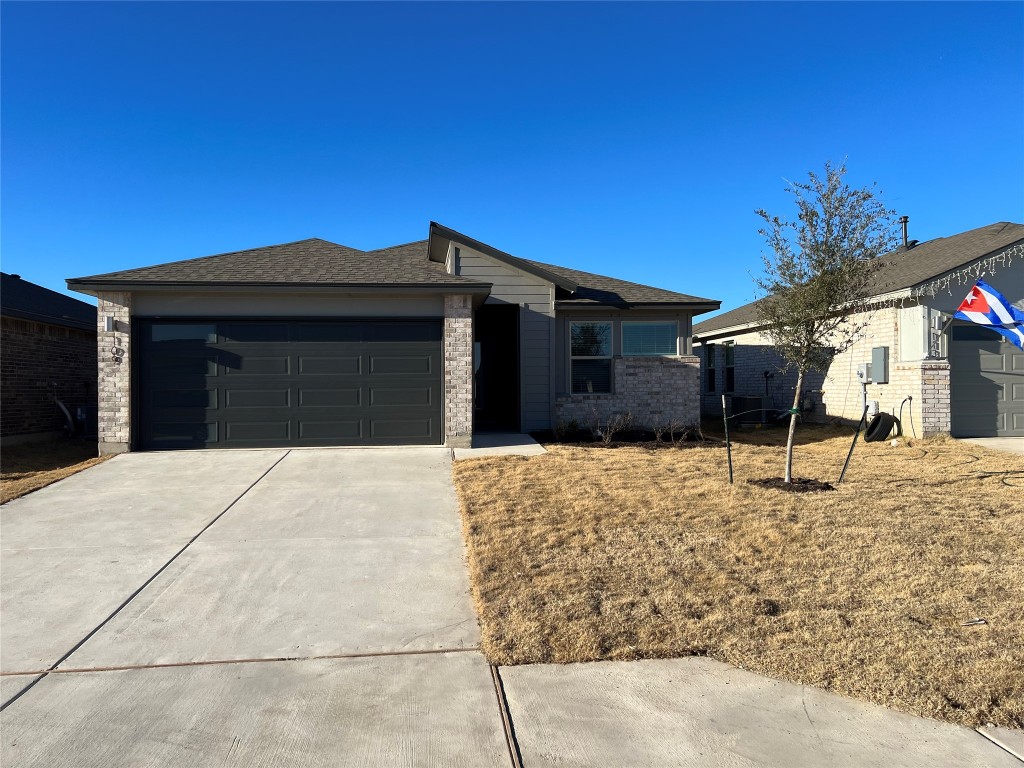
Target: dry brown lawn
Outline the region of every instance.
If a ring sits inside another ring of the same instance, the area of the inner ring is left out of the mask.
[[[41,443],[32,443],[6,448],[0,451],[0,504],[22,496],[106,460],[110,456],[98,457],[96,442],[61,440]]]
[[[1024,458],[948,439],[859,444],[844,483],[834,492],[794,494],[749,485],[747,479],[781,475],[784,435],[759,433],[734,446],[736,484],[728,486],[725,451],[719,443],[671,449],[549,446],[549,453],[536,457],[496,457],[456,462],[454,467],[485,654],[494,663],[506,664],[706,655],[760,673],[811,685],[914,713],[967,725],[1024,726]],[[852,429],[802,427],[794,474],[836,482],[849,445]],[[961,626],[978,617],[986,623]]]

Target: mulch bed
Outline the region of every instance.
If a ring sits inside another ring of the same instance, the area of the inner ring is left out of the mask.
[[[787,483],[784,478],[776,477],[756,479],[747,479],[748,483],[762,487],[797,493],[835,491],[835,487],[829,483],[807,478],[793,478],[792,483]]]

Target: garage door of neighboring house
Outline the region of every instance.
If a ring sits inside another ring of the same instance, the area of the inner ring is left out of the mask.
[[[951,388],[951,432],[956,437],[978,437],[987,436],[1012,437],[1024,436],[1024,352],[994,332],[981,326],[953,323],[949,353]]]
[[[172,320],[142,319],[135,321],[137,358],[137,448],[146,449],[425,444],[442,443],[442,366],[440,321],[366,321]]]

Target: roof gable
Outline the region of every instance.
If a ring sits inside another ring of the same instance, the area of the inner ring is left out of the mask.
[[[647,304],[658,305],[689,305],[699,312],[710,311],[720,306],[720,301],[697,297],[605,276],[513,256],[437,223],[431,222],[431,238],[437,237],[459,243],[496,259],[510,266],[545,280],[566,293],[557,300],[558,306],[607,306],[622,307]],[[438,248],[431,249],[431,258],[443,261],[444,257]]]
[[[962,266],[972,263],[1014,244],[1024,241],[1024,225],[1008,222],[999,222],[962,233],[917,244],[909,248],[903,247],[878,258],[879,268],[872,278],[869,286],[870,296],[877,296],[918,287]],[[726,328],[750,324],[756,322],[758,300],[734,309],[698,324],[694,328],[694,333],[708,333]]]

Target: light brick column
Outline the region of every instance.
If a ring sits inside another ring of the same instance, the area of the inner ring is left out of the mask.
[[[100,455],[126,452],[130,449],[131,437],[130,319],[131,309],[131,294],[126,292],[98,293],[97,330],[98,360],[98,442]],[[106,317],[115,318],[115,331],[106,331]]]
[[[473,358],[472,297],[468,295],[444,295],[444,320],[443,343],[444,367],[444,430],[446,446],[465,448],[472,446],[473,385]]]
[[[948,361],[926,361],[921,363],[921,386],[922,432],[925,436],[934,434],[949,433],[951,428],[950,366]]]

